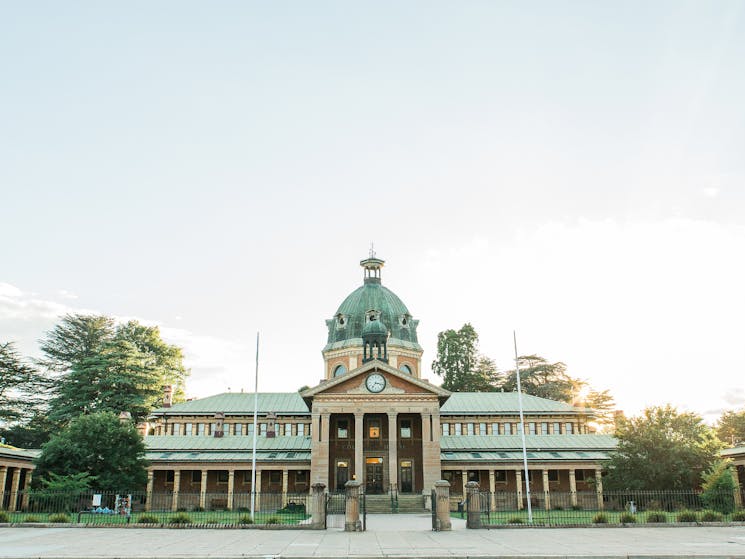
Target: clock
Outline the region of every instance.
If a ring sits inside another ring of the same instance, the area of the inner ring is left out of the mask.
[[[386,381],[384,376],[379,373],[372,373],[366,378],[365,385],[368,390],[373,393],[378,393],[383,391],[386,385]]]

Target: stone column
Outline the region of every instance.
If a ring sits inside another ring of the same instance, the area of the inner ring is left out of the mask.
[[[146,472],[148,477],[147,482],[146,497],[145,510],[148,511],[152,510],[153,491],[154,481],[154,471],[150,469]]]
[[[355,429],[354,452],[354,479],[363,484],[364,468],[364,454],[363,450],[364,436],[364,413],[358,412],[354,414]]]
[[[202,468],[201,472],[200,493],[199,505],[202,509],[206,509],[206,500],[207,488],[208,474],[208,470]]]
[[[389,484],[392,489],[398,489],[398,468],[397,445],[398,436],[397,425],[397,416],[396,412],[388,412],[388,422],[389,446],[388,450],[389,454]]]
[[[24,485],[23,494],[21,505],[22,510],[27,510],[28,508],[32,477],[33,475],[33,469],[28,469],[26,473],[25,481]]]
[[[283,468],[282,473],[282,497],[281,501],[283,509],[287,505],[288,483],[289,472],[287,468]]]
[[[489,490],[490,494],[489,499],[489,503],[490,511],[496,511],[495,478],[495,472],[492,468],[489,471]]]
[[[734,496],[735,504],[737,508],[741,508],[743,504],[742,501],[742,495],[741,490],[738,470],[737,465],[730,465],[730,471],[731,471],[734,484]]]
[[[467,470],[462,470],[461,473],[461,480],[462,498],[465,502],[467,493],[466,492],[466,487],[468,478],[468,474]]]
[[[604,509],[603,496],[602,473],[602,468],[596,466],[596,474],[595,478],[596,484],[596,490],[598,507],[599,511]]]
[[[517,497],[517,509],[522,511],[523,507],[523,489],[522,474],[521,470],[515,470],[516,485]]]
[[[4,502],[5,492],[5,487],[7,479],[7,466],[0,466],[0,507],[1,509]]]
[[[422,446],[423,490],[430,493],[430,489],[441,476],[440,450],[439,439],[439,431],[435,430],[436,427],[434,419],[435,415],[429,409],[421,413],[422,431]]]
[[[330,435],[329,431],[330,423],[330,415],[327,413],[322,413],[315,411],[312,415],[312,423],[310,427],[310,435],[313,439],[311,446],[311,483],[329,483],[329,443]]]
[[[353,532],[362,531],[362,526],[360,518],[360,513],[359,500],[361,483],[356,480],[351,480],[345,483],[346,499],[345,524],[345,532]]]
[[[235,470],[236,469],[228,469],[228,486],[227,491],[228,489],[227,500],[227,510],[233,510],[234,496]]]
[[[452,526],[450,518],[450,498],[449,494],[450,490],[450,485],[448,481],[444,480],[440,480],[434,483],[435,493],[435,498],[436,502],[432,504],[436,511],[436,525],[435,529],[438,531],[448,531],[452,529]]]
[[[15,466],[14,469],[11,485],[10,494],[10,501],[8,507],[8,511],[12,512],[17,509],[18,494],[19,490],[21,468]]]
[[[467,482],[466,486],[467,496],[467,528],[481,528],[481,516],[480,497],[479,484],[476,482]]]
[[[545,510],[550,510],[551,506],[550,499],[550,490],[549,473],[548,469],[543,468],[542,473],[542,477],[544,497],[544,506]]]
[[[578,503],[577,497],[576,482],[576,473],[574,468],[569,469],[569,478],[570,492],[571,506],[576,507]]]
[[[325,528],[325,505],[326,495],[325,491],[326,485],[322,483],[316,483],[311,485],[312,495],[310,503],[311,507],[311,511],[310,512],[312,516],[311,521],[314,528]]]
[[[180,490],[180,469],[175,469],[174,472],[174,477],[172,495],[172,511],[177,511],[178,507],[179,494]]]

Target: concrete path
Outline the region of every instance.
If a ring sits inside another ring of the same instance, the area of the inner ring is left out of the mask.
[[[643,557],[649,558],[690,557],[745,558],[745,527],[719,527],[551,528],[480,530],[455,529],[451,532],[434,532],[418,527],[429,516],[385,515],[369,515],[370,531],[363,533],[346,533],[338,530],[316,531],[281,530],[142,529],[82,528],[0,528],[0,558],[107,558],[154,558],[179,559],[221,558],[225,559],[253,557],[270,558],[379,558],[416,557],[439,558],[470,557],[483,559],[489,557],[535,557],[542,558],[577,557],[620,558]]]

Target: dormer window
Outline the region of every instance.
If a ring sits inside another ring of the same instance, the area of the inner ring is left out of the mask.
[[[345,365],[341,364],[337,366],[336,366],[334,370],[333,375],[335,377],[341,376],[347,372]]]
[[[408,328],[409,326],[410,318],[412,318],[408,315],[404,315],[400,317],[400,325],[404,328]]]
[[[336,317],[336,328],[338,329],[342,329],[346,328],[347,322],[347,317],[339,313]]]
[[[373,309],[366,311],[366,323],[372,322],[380,320],[381,316],[381,312],[377,310],[371,310]]]

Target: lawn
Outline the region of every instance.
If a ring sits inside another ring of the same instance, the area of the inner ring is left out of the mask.
[[[137,523],[140,517],[147,515],[155,518],[158,522],[150,522],[150,524],[176,524],[174,517],[182,518],[186,516],[191,522],[184,522],[180,524],[214,524],[231,525],[250,524],[245,520],[250,517],[250,512],[226,511],[199,511],[187,512],[153,511],[151,512],[140,512],[132,514],[129,523]],[[291,525],[298,524],[311,517],[307,514],[295,512],[289,513],[277,511],[278,512],[256,512],[254,520],[254,524],[274,524]],[[80,524],[111,525],[124,524],[128,523],[128,517],[123,515],[82,513],[80,517]],[[33,522],[45,523],[50,522],[50,517],[59,516],[59,514],[49,513],[36,513],[9,512],[10,523]],[[77,523],[79,513],[70,513],[66,515],[72,522]]]
[[[533,525],[590,525],[594,524],[593,520],[600,511],[594,510],[553,510],[547,511],[543,509],[537,510],[533,509]],[[510,511],[495,511],[488,513],[482,513],[481,518],[482,525],[529,525],[527,509]],[[601,511],[607,520],[607,524],[619,524],[623,511]],[[638,524],[646,524],[647,512],[640,512],[634,515]],[[665,513],[668,524],[677,522],[678,512]],[[455,518],[466,518],[466,513],[451,512],[451,516]],[[727,522],[731,521],[731,515],[724,515],[722,522]]]

